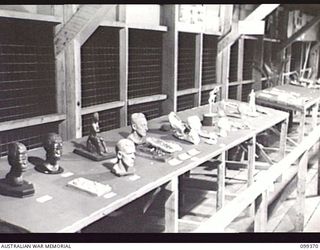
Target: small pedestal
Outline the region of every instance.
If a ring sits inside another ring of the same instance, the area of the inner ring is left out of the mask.
[[[76,148],[73,152],[76,154],[80,155],[91,160],[96,161],[103,161],[109,159],[117,157],[115,153],[108,153],[103,155],[99,155],[95,153],[92,153],[88,151],[81,149]]]
[[[204,114],[203,116],[203,120],[202,125],[205,126],[214,126],[216,122],[216,120],[217,114],[211,114],[207,113],[209,114]]]
[[[6,179],[1,179],[0,182],[0,194],[2,195],[16,197],[22,198],[26,197],[31,196],[35,193],[34,187],[32,183],[25,181],[22,182],[24,183],[20,186],[13,186],[7,183]]]

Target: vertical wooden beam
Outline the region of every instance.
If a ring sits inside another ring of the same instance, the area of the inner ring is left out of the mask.
[[[263,60],[263,51],[264,51],[263,47],[264,45],[263,36],[259,36],[255,47],[254,59],[258,64],[259,67],[262,68]],[[253,68],[253,78],[254,82],[253,87],[254,90],[261,90],[262,88],[262,84],[261,80],[262,76],[260,72],[255,68]]]
[[[299,143],[303,140],[305,131],[305,126],[306,128],[305,124],[306,118],[306,110],[302,110],[304,111],[299,112],[300,117],[299,126],[299,136],[298,143]]]
[[[225,150],[224,153],[223,151],[219,157],[220,162],[221,161],[218,167],[217,172],[218,178],[217,176],[218,188],[217,193],[216,210],[222,209],[221,208],[223,207],[225,200],[225,188],[226,164],[226,155]]]
[[[162,92],[167,95],[167,99],[162,102],[162,110],[163,114],[167,114],[171,112],[177,110],[177,90],[178,52],[178,33],[177,29],[178,15],[178,5],[163,5],[162,8],[162,23],[168,27],[168,31],[163,34],[163,46],[162,54],[163,52],[162,69]]]
[[[65,56],[64,52],[59,55],[55,57],[55,66],[56,88],[56,101],[57,105],[56,106],[57,112],[62,114],[66,114],[66,87],[65,82],[66,84],[65,77]],[[62,24],[55,26],[54,30],[55,34],[62,28],[64,24],[72,14],[71,15],[66,13],[64,16],[64,10],[65,6],[58,5],[54,5],[53,10],[54,15],[57,16],[63,16],[64,20]],[[66,119],[59,124],[59,133],[63,140],[67,140],[67,134]],[[56,46],[54,49],[56,50]]]
[[[292,51],[292,47],[291,45],[287,47],[285,52],[286,54],[287,64],[286,62],[285,68],[285,72],[290,72],[291,64]],[[285,79],[284,77],[284,82],[281,83],[283,84],[287,84],[288,82],[287,78],[288,80],[287,76]]]
[[[265,232],[267,231],[267,227],[268,207],[268,190],[266,190],[260,195],[259,195],[255,201],[255,207],[256,207],[254,223],[254,232]]]
[[[66,48],[65,52],[66,72],[66,84],[67,82],[66,89],[67,95],[66,100],[67,106],[66,110],[67,120],[67,138],[70,139],[75,138],[79,138],[82,136],[81,105],[81,66],[80,45],[77,40],[72,40]]]
[[[256,145],[256,136],[254,135],[252,139],[249,141],[248,150],[248,179],[247,186],[251,186],[253,184],[254,180],[255,163]],[[254,203],[249,207],[248,212],[249,217],[254,215]]]
[[[280,139],[280,143],[279,141],[280,146],[279,153],[280,159],[283,159],[285,157],[286,147],[287,134],[288,128],[288,122],[289,118],[288,118],[281,123]]]
[[[238,41],[238,55],[237,72],[237,80],[239,83],[237,86],[237,100],[241,101],[242,99],[242,83],[241,83],[243,80],[243,68],[244,50],[244,41],[243,37],[240,37]]]
[[[166,184],[165,189],[167,191],[170,193],[169,198],[166,200],[165,205],[165,232],[172,232],[170,233],[178,232],[178,177],[173,177],[173,178],[170,182]]]
[[[125,105],[121,108],[120,109],[120,126],[127,126],[127,115],[128,109],[127,105],[128,97],[128,55],[129,51],[128,47],[129,41],[129,32],[127,27],[126,27],[119,30],[119,69],[120,77],[119,75],[120,85],[120,101],[124,101]]]
[[[298,170],[297,179],[298,177],[297,184],[297,196],[295,210],[296,208],[296,210],[295,231],[302,232],[304,227],[304,223],[305,205],[306,185],[307,174],[308,156],[308,151],[307,151],[299,158]]]
[[[228,99],[229,79],[228,80],[229,72],[230,50],[230,45],[222,50],[222,52],[218,53],[217,58],[217,82],[222,85],[221,92],[221,98],[224,99]],[[222,9],[222,13],[221,17],[223,18],[223,34],[226,34],[230,29],[232,25],[232,21],[233,5],[225,5],[220,9]],[[219,43],[218,46],[219,48]]]
[[[196,34],[195,41],[195,77],[194,75],[195,82],[194,86],[198,89],[198,94],[197,92],[194,96],[194,105],[195,107],[200,106],[201,102],[201,92],[202,72],[202,65],[203,45],[203,35],[201,32],[200,34]]]

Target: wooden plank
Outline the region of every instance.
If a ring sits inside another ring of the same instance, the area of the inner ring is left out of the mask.
[[[202,85],[201,88],[202,91],[205,91],[212,90],[216,87],[220,87],[221,89],[221,85],[217,84],[205,84],[207,85]]]
[[[305,125],[306,119],[306,112],[305,110],[301,110],[301,112],[299,114],[300,118],[299,119],[299,134],[298,143],[299,143],[303,140],[306,127]]]
[[[244,39],[241,37],[238,41],[238,57],[237,66],[238,64],[237,71],[237,80],[239,83],[239,85],[237,87],[237,100],[241,101],[242,99],[242,83],[241,83],[243,80],[243,69],[244,51]],[[229,82],[229,86],[231,86],[230,84]]]
[[[302,27],[290,37],[282,43],[279,49],[279,51],[281,51],[288,47],[290,45],[299,38],[299,37],[310,29],[320,21],[320,15],[319,15],[315,17],[310,21]]]
[[[62,23],[63,19],[63,18],[59,16],[47,15],[32,13],[22,12],[18,11],[4,10],[0,10],[0,17],[11,18],[13,18],[27,20],[41,21],[57,23]]]
[[[280,139],[279,144],[279,155],[280,159],[283,159],[285,157],[286,149],[287,134],[288,130],[288,119],[287,119],[281,123]]]
[[[158,101],[162,101],[167,99],[167,95],[163,94],[157,94],[159,95],[145,96],[146,97],[133,98],[128,100],[128,104],[129,106],[139,104],[145,103]]]
[[[168,31],[168,27],[167,26],[159,25],[155,25],[144,23],[128,23],[127,26],[128,28],[137,29],[149,30],[156,31],[166,32]]]
[[[306,183],[307,170],[308,158],[308,151],[306,151],[301,157],[299,161],[298,170],[298,175],[297,173],[298,178],[297,185],[297,196],[295,208],[296,208],[296,210],[295,231],[302,232],[304,227],[304,221],[305,203]]]
[[[251,80],[245,80],[240,82],[236,81],[238,82],[232,82],[227,85],[231,86],[236,86],[240,84],[243,85],[250,84],[254,83],[254,80],[250,79]]]
[[[203,45],[203,34],[196,34],[195,39],[195,61],[194,80],[194,85],[197,90],[197,92],[194,96],[194,106],[196,107],[201,105],[201,94],[202,74],[202,65]]]
[[[100,24],[99,26],[109,27],[113,27],[122,28],[126,27],[126,23],[124,22],[115,21],[103,20]]]
[[[255,201],[255,206],[256,208],[254,222],[254,232],[265,232],[267,231],[267,227],[268,207],[268,190],[266,190],[260,195],[259,195]]]
[[[74,39],[67,47],[65,51],[66,73],[66,93],[69,93],[66,97],[66,101],[67,107],[66,105],[67,125],[67,138],[70,139],[75,138],[79,138],[82,136],[81,103],[81,67],[80,44]]]
[[[0,123],[0,131],[4,131],[21,128],[32,126],[49,123],[54,122],[62,121],[66,119],[66,115],[64,114],[48,114],[50,115],[35,116],[37,117],[27,118],[21,119],[3,122]]]
[[[225,187],[226,167],[225,169],[226,163],[226,155],[225,150],[224,153],[223,151],[219,157],[219,158],[221,162],[218,166],[217,179],[218,185],[217,196],[216,209],[217,211],[223,207],[225,202]]]
[[[245,20],[250,21],[262,20],[268,15],[273,12],[276,8],[278,8],[280,4],[261,4],[248,15],[245,19]]]
[[[170,192],[170,194],[168,198],[165,203],[165,232],[169,232],[171,233],[178,232],[178,177],[174,177],[169,183],[165,185],[165,190]]]
[[[127,109],[128,109],[126,104],[128,100],[128,65],[129,43],[129,33],[128,28],[123,28],[119,30],[119,71],[120,97],[120,101],[124,102],[125,105],[121,108],[120,109],[120,126],[126,126],[127,124]]]
[[[162,23],[168,27],[168,32],[163,34],[163,43],[162,73],[162,93],[167,95],[167,99],[162,103],[163,114],[167,114],[174,110],[174,113],[177,109],[177,80],[178,46],[178,33],[177,29],[178,15],[178,5],[163,5],[163,18]]]
[[[123,101],[116,101],[114,102],[107,103],[91,106],[82,108],[81,111],[81,115],[84,115],[92,113],[97,112],[108,110],[116,108],[121,108],[125,106],[125,102]]]
[[[56,48],[56,54],[58,54],[66,48],[66,47],[72,40],[77,39],[80,45],[81,46],[90,36],[98,27],[101,22],[104,18],[106,13],[117,5],[81,5],[77,11],[71,18],[64,26],[55,36],[54,41]]]
[[[199,90],[196,88],[188,88],[190,89],[178,90],[177,92],[177,96],[182,96],[192,94],[197,94]]]

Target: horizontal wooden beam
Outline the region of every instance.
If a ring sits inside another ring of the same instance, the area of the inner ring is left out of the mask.
[[[155,31],[159,31],[166,32],[168,30],[167,26],[159,25],[152,25],[145,23],[146,24],[132,23],[128,23],[127,26],[128,28],[137,29],[151,30]]]
[[[205,84],[207,85],[202,85],[201,87],[201,91],[207,91],[212,90],[216,87],[221,87],[221,84]]]
[[[313,27],[315,25],[320,21],[320,15],[319,15],[315,17],[301,28],[290,37],[282,43],[279,49],[279,52],[285,49],[289,46],[295,41],[303,34]]]
[[[61,23],[63,20],[63,18],[58,16],[47,15],[31,13],[22,12],[18,11],[4,10],[0,10],[0,17],[11,18],[21,19],[28,20],[43,21],[57,23]]]
[[[67,46],[72,40],[77,39],[80,46],[83,44],[98,27],[103,20],[104,20],[105,16],[111,9],[116,7],[116,5],[95,5],[81,5],[77,11],[69,20],[59,31],[54,38],[54,42],[56,50],[55,53],[57,55],[67,47]]]
[[[197,88],[189,88],[191,89],[179,90],[177,92],[177,96],[183,96],[185,95],[194,94],[198,93],[199,89]]]
[[[195,33],[201,33],[205,30],[204,29],[202,25],[194,25],[186,23],[180,22],[178,22],[177,25],[177,30],[178,32]]]
[[[128,104],[129,106],[139,104],[152,102],[165,100],[167,99],[167,95],[163,94],[158,94],[160,95],[155,95],[143,97],[136,98],[130,99],[128,100]]]
[[[64,114],[49,114],[51,115],[46,115],[29,118],[15,120],[11,121],[1,122],[0,125],[0,131],[4,131],[21,128],[32,126],[49,123],[55,122],[62,121],[66,119],[66,115]]]
[[[261,4],[246,17],[245,20],[250,21],[262,20],[271,13],[277,8],[278,8],[280,4]]]
[[[123,107],[125,104],[125,102],[123,101],[116,101],[114,102],[106,103],[92,106],[88,107],[85,107],[81,109],[81,115],[84,115],[96,112],[104,111],[105,110],[109,110],[111,109]]]
[[[234,82],[229,83],[229,86],[236,86],[241,84],[245,85],[246,84],[250,84],[254,83],[254,81],[252,78],[251,80],[247,80]]]
[[[122,28],[126,27],[126,23],[122,22],[114,21],[105,20],[101,22],[100,25],[100,26],[113,27],[117,27]]]

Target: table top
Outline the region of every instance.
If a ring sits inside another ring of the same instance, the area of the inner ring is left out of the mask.
[[[312,89],[286,84],[287,85],[282,85],[265,89],[260,91],[256,91],[256,99],[257,103],[264,104],[268,104],[272,106],[276,106],[288,109],[304,111],[312,106],[320,100],[320,90],[316,89]]]
[[[136,174],[139,178],[131,181],[130,176],[122,177],[116,177],[110,171],[111,161],[95,162],[73,153],[74,143],[82,143],[86,142],[86,137],[80,139],[64,142],[63,147],[63,154],[60,164],[64,169],[64,174],[48,175],[37,172],[30,162],[28,171],[24,175],[24,179],[33,183],[35,187],[35,192],[34,196],[23,198],[16,198],[4,196],[0,196],[0,219],[33,232],[76,232],[99,219],[169,181],[173,178],[183,174],[202,163],[251,138],[256,134],[288,118],[287,113],[263,107],[268,113],[246,120],[252,128],[230,132],[227,137],[219,138],[217,144],[213,145],[206,144],[203,140],[197,145],[178,140],[169,132],[163,132],[159,130],[161,124],[169,122],[166,115],[148,122],[149,128],[148,135],[178,143],[183,149],[182,153],[194,148],[201,153],[175,166],[166,163],[144,158],[140,156],[136,156]],[[96,197],[82,191],[68,187],[66,183],[78,177],[82,177],[112,186],[112,190],[116,195],[112,197]],[[130,126],[101,133],[105,140],[108,147],[113,148],[118,140],[128,135],[130,131]],[[209,110],[208,105],[180,112],[177,114],[184,120],[191,115],[196,115],[200,117]],[[45,151],[41,148],[28,151],[28,157],[34,157],[45,158]],[[6,157],[0,160],[1,167],[0,173],[2,179],[9,170]],[[53,198],[41,204],[38,199],[47,195]],[[210,132],[214,127],[203,127]],[[72,176],[63,177],[67,173],[73,173]]]

